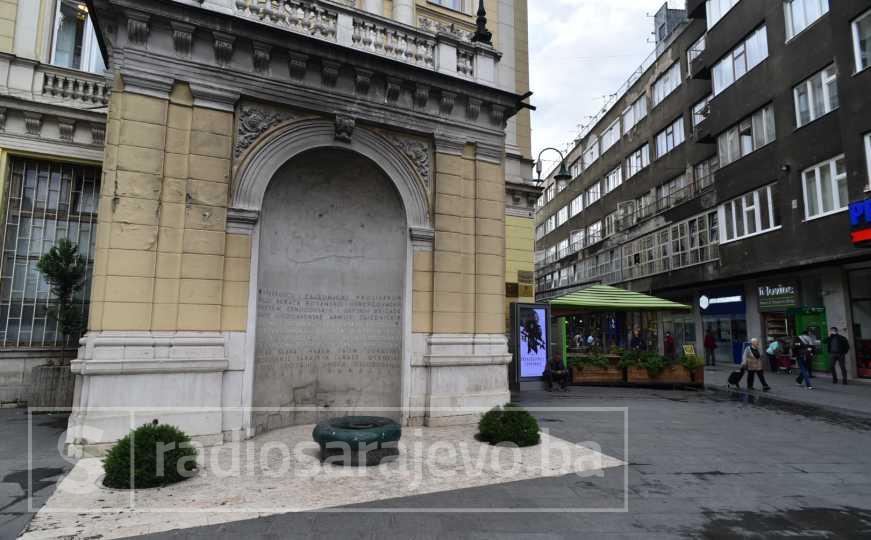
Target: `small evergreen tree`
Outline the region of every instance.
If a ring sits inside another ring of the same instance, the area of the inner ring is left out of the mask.
[[[79,254],[77,245],[66,238],[61,238],[52,248],[39,259],[36,266],[51,287],[51,293],[55,296],[57,304],[49,308],[49,313],[59,324],[59,328],[63,338],[63,345],[61,353],[61,364],[65,361],[65,348],[71,336],[76,341],[85,329],[86,319],[80,308],[73,303],[74,295],[82,289],[86,275],[86,264],[84,258]]]

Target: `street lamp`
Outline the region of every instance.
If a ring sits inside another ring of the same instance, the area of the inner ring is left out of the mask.
[[[538,177],[538,182],[542,183],[541,176],[543,165],[541,159],[541,155],[546,151],[551,150],[557,152],[561,157],[559,170],[555,176],[553,177],[556,182],[568,182],[572,178],[566,167],[565,158],[562,152],[555,148],[549,147],[542,150],[539,154],[536,163],[536,170]]]

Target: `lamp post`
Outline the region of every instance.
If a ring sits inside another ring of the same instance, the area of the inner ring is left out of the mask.
[[[541,156],[545,151],[551,150],[557,152],[561,157],[559,170],[553,178],[557,182],[569,181],[572,178],[566,167],[565,157],[561,151],[553,147],[549,147],[542,150],[539,154],[536,163],[536,170],[538,177],[537,182],[542,183],[541,175],[543,167]]]

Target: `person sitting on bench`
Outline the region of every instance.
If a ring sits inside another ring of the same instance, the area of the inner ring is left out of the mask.
[[[558,382],[561,390],[566,391],[568,386],[570,383],[570,372],[559,358],[553,357],[546,366],[543,375],[546,385],[547,391],[553,391],[554,382]]]

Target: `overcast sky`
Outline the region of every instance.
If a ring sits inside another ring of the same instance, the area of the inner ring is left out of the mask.
[[[666,0],[528,0],[529,18],[531,88],[534,93],[532,101],[537,108],[532,121],[533,159],[545,147],[554,146],[563,151],[579,130],[579,125],[589,121],[587,117],[596,113],[604,104],[603,96],[612,94],[622,85],[653,49],[653,15]],[[555,152],[548,152],[541,158],[554,163],[558,158]],[[670,0],[671,8],[683,7],[684,1]]]

